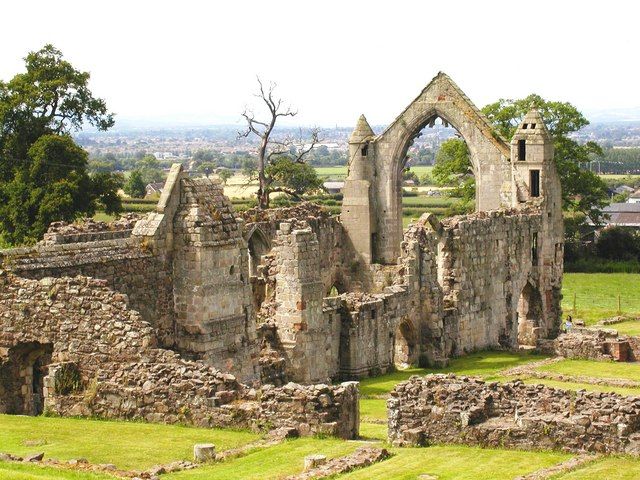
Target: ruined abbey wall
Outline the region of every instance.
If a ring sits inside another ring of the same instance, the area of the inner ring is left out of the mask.
[[[175,352],[158,348],[153,328],[135,311],[127,308],[126,296],[108,289],[106,281],[83,277],[30,280],[0,272],[0,413],[39,413],[29,410],[40,394],[44,409],[59,414],[134,419],[168,423],[188,423],[203,426],[228,426],[248,428],[276,428],[285,426],[298,429],[300,434],[326,433],[351,438],[357,436],[358,394],[355,384],[304,386],[291,384],[280,388],[266,387],[261,391],[242,384],[232,375],[220,371],[202,362],[186,360]],[[47,364],[38,364],[37,359],[46,355]],[[41,391],[36,390],[40,375]]]
[[[559,449],[576,452],[621,453],[637,454],[640,450],[640,400],[636,397],[627,397],[612,393],[561,390],[540,385],[529,385],[516,381],[504,384],[451,375],[429,375],[425,377],[414,377],[397,385],[387,403],[389,420],[389,439],[399,445],[423,445],[431,443],[455,443],[488,447],[535,449]]]
[[[529,279],[538,277],[536,262],[532,257],[532,237],[540,228],[540,216],[538,212],[502,212],[481,213],[465,217],[455,217],[443,221],[439,269],[438,275],[442,280],[444,311],[444,339],[446,351],[453,355],[481,349],[517,346],[518,306],[520,295]]]
[[[171,348],[186,358],[203,362],[247,381],[259,380],[281,384],[289,380],[309,383],[376,375],[402,364],[443,365],[449,357],[484,348],[513,348],[525,340],[534,345],[545,326],[558,323],[553,310],[560,303],[539,279],[550,274],[536,249],[543,250],[546,238],[532,239],[541,232],[541,211],[536,208],[485,212],[438,221],[433,215],[426,215],[406,231],[397,265],[364,265],[358,262],[337,219],[310,205],[248,215],[248,224],[238,221],[219,184],[206,179],[191,180],[175,169],[169,180],[169,193],[159,203],[158,211],[138,222],[129,237],[77,243],[62,242],[1,252],[4,268],[25,278],[70,277],[80,274],[102,279],[114,290],[127,295],[129,302],[153,328],[160,346]],[[262,244],[261,256],[254,255],[256,231]],[[84,239],[82,231],[72,235]],[[258,262],[254,271],[249,262]]]
[[[175,341],[172,279],[166,259],[134,237],[119,238],[76,243],[69,242],[68,237],[58,235],[58,243],[6,250],[0,250],[0,265],[16,274],[25,278],[40,279],[47,277],[73,277],[80,275],[105,280],[112,289],[127,295],[130,306],[140,312],[143,318],[153,325],[161,345],[171,347],[175,345]],[[93,233],[86,235],[79,234],[69,235],[73,238],[95,238]],[[106,235],[117,235],[120,233],[108,232]]]

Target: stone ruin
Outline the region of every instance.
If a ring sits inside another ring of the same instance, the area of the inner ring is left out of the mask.
[[[388,403],[390,440],[399,445],[423,446],[430,443],[459,443],[489,447],[532,449],[552,449],[576,452],[618,453],[640,454],[640,398],[609,393],[561,390],[540,385],[526,385],[521,380],[506,383],[488,382],[472,378],[438,374],[420,378],[416,376],[395,386]]]
[[[0,412],[36,414],[46,408],[61,414],[83,414],[214,425],[241,424],[273,428],[294,426],[301,433],[328,431],[349,438],[357,436],[357,388],[351,383],[332,386],[328,384],[384,373],[399,364],[444,365],[449,357],[480,349],[515,348],[558,335],[563,245],[560,187],[553,160],[553,145],[539,113],[533,108],[520,124],[509,146],[449,77],[440,73],[383,133],[376,136],[362,116],[348,143],[350,157],[341,216],[333,217],[312,204],[266,211],[253,210],[237,215],[218,180],[189,177],[178,164],[172,167],[155,211],[135,222],[125,220],[115,227],[54,225],[40,244],[0,251],[0,320],[3,326],[0,335]],[[440,220],[428,214],[402,232],[401,174],[412,139],[438,116],[456,128],[469,146],[477,184],[476,213]]]

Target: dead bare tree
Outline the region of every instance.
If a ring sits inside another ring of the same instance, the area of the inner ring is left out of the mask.
[[[274,163],[278,158],[286,157],[294,163],[304,163],[306,157],[319,142],[319,128],[313,128],[310,133],[310,137],[305,143],[302,139],[302,135],[297,139],[289,136],[279,139],[273,138],[274,129],[279,118],[284,117],[293,117],[297,115],[297,111],[293,110],[274,94],[276,84],[271,82],[266,90],[261,79],[257,77],[259,88],[255,95],[267,108],[267,118],[259,121],[251,109],[245,108],[242,115],[247,124],[246,129],[237,133],[239,138],[247,138],[251,136],[258,137],[259,145],[257,157],[257,179],[259,185],[257,195],[259,209],[269,208],[270,194],[274,192],[282,192],[297,197],[299,192],[282,186],[274,186],[274,178],[268,174],[268,167]]]

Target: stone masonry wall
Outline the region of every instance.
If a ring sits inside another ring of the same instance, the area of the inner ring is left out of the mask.
[[[296,428],[300,434],[326,433],[352,438],[358,433],[358,393],[356,384],[307,386],[289,385],[279,388],[265,386],[261,392],[239,383],[233,375],[221,372],[202,362],[185,360],[174,352],[157,348],[153,330],[136,311],[127,309],[126,296],[108,289],[106,281],[90,279],[84,277],[34,280],[20,278],[0,272],[0,376],[3,380],[0,390],[0,411],[5,412],[20,396],[25,404],[35,401],[33,392],[27,391],[16,381],[6,380],[17,371],[36,368],[33,352],[47,351],[46,374],[42,394],[46,410],[63,415],[91,415],[169,423],[187,423],[203,426],[230,426],[248,428]]]
[[[130,236],[135,224],[142,216],[134,213],[125,213],[119,218],[111,222],[95,221],[91,218],[85,218],[81,222],[71,223],[60,221],[51,223],[40,244],[47,245],[91,242],[121,238],[125,238]]]
[[[324,292],[319,269],[320,255],[317,237],[309,227],[291,231],[291,224],[282,223],[278,232],[274,253],[277,263],[275,298],[276,309],[274,318],[278,329],[278,335],[286,357],[288,374],[293,380],[303,382],[328,381],[337,365],[336,358],[324,353],[331,350],[331,343],[337,339],[339,330],[334,329],[332,325],[324,322],[326,318],[323,314],[323,300]]]
[[[119,239],[70,244],[57,244],[0,250],[0,268],[11,270],[15,274],[25,278],[40,279],[47,277],[73,277],[79,275],[105,280],[111,289],[127,295],[129,304],[139,312],[143,318],[154,326],[161,346],[172,347],[175,343],[172,282],[165,259],[137,238],[129,237]]]
[[[547,354],[571,358],[607,361],[638,361],[640,357],[640,351],[637,339],[621,335],[617,331],[610,329],[601,329],[574,327],[568,332],[562,334],[551,340],[542,340],[538,342],[538,349]]]
[[[398,444],[455,443],[493,447],[533,449],[558,449],[575,452],[640,453],[640,397],[627,397],[610,393],[560,390],[539,385],[528,385],[518,381],[503,384],[496,382],[489,383],[476,379],[451,375],[429,375],[425,377],[414,377],[397,385],[387,403],[389,416],[389,439]]]
[[[532,258],[532,241],[534,233],[540,228],[540,213],[535,210],[530,212],[510,211],[497,211],[450,218],[443,221],[438,254],[438,272],[444,296],[444,335],[445,351],[452,355],[457,355],[474,350],[499,347],[513,347],[518,345],[518,305],[521,294],[528,282],[537,290],[539,274]]]
[[[245,221],[244,232],[245,239],[249,242],[249,249],[251,249],[251,238],[258,230],[267,240],[269,250],[274,246],[281,223],[289,223],[292,229],[309,227],[314,233],[319,244],[319,250],[323,253],[319,260],[319,270],[324,292],[327,296],[332,286],[336,286],[341,293],[350,290],[353,285],[352,277],[354,276],[351,270],[353,254],[345,243],[346,239],[342,226],[337,216],[331,216],[327,210],[316,204],[305,202],[292,207],[280,208],[266,210],[250,209],[242,213],[242,217]]]

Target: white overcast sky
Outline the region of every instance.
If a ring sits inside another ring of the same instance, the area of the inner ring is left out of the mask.
[[[25,1],[4,2],[0,35],[0,78],[6,80],[23,69],[23,56],[47,43],[53,43],[78,68],[91,71],[91,87],[121,119],[200,124],[234,123],[255,89],[255,74],[278,83],[279,93],[300,111],[295,123],[310,125],[353,125],[362,112],[372,124],[388,124],[438,71],[447,72],[479,107],[500,97],[519,97],[535,91],[549,99],[568,100],[586,112],[640,107],[640,3],[631,0],[583,1],[552,0],[480,1],[326,1],[237,0],[233,1],[67,1]]]

